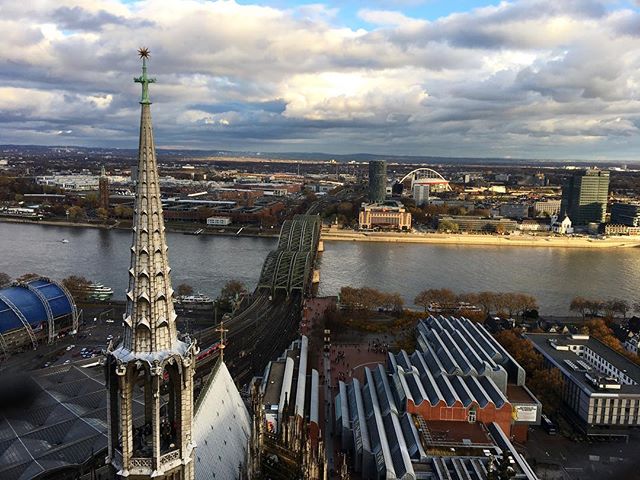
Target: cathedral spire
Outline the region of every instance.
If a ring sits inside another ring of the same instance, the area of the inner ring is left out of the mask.
[[[138,160],[138,181],[136,187],[134,214],[133,239],[127,296],[127,305],[125,317],[125,331],[123,347],[136,354],[174,350],[177,346],[176,316],[172,300],[173,290],[171,284],[159,183],[159,179],[152,126],[148,85],[156,81],[147,76],[147,61],[149,57],[149,50],[141,47],[139,54],[143,62],[142,75],[133,81],[142,84],[141,114]]]
[[[146,65],[149,54],[148,49],[141,49],[139,53],[143,61],[143,75],[134,80],[142,84],[141,114],[138,162],[138,180],[136,185],[131,258],[122,343],[114,349],[111,343],[108,348],[105,368],[108,393],[108,460],[116,469],[118,478],[133,478],[137,480],[194,480],[193,407],[193,379],[198,345],[187,336],[178,339],[172,298],[173,292],[171,284],[151,117],[148,85],[153,82],[147,76]]]

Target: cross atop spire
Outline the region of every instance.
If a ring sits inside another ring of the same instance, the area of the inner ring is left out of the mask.
[[[142,69],[142,74],[140,77],[134,78],[134,82],[142,84],[142,94],[140,104],[151,104],[149,96],[148,84],[157,82],[155,78],[149,78],[147,75],[147,67],[146,63],[150,56],[150,50],[146,47],[142,47],[138,49],[138,53],[143,62]]]
[[[220,359],[222,361],[224,361],[223,354],[224,354],[224,350],[226,347],[225,343],[226,341],[226,333],[229,330],[224,328],[224,319],[222,319],[219,325],[216,329],[216,331],[220,333],[220,345],[219,343]]]

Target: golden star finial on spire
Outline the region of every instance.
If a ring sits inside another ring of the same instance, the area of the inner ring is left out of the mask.
[[[141,47],[138,49],[138,53],[140,57],[141,58],[148,59],[150,56],[150,52],[148,48],[146,47]]]

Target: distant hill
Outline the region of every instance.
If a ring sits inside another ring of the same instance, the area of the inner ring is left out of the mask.
[[[495,165],[512,165],[516,166],[537,165],[553,167],[570,165],[581,166],[593,166],[600,165],[609,167],[622,164],[633,165],[638,165],[638,161],[617,161],[613,162],[605,161],[588,161],[572,159],[560,160],[513,158],[473,157],[411,156],[407,155],[381,155],[366,153],[344,154],[340,155],[317,152],[312,153],[294,152],[267,152],[212,150],[192,150],[157,148],[158,156],[168,158],[187,161],[215,157],[227,157],[231,159],[247,158],[269,160],[280,160],[328,162],[333,160],[340,163],[357,162],[365,162],[378,159],[385,160],[391,163],[410,164],[455,165],[480,165],[484,166]],[[58,155],[63,154],[80,157],[95,155],[104,157],[125,158],[134,158],[137,154],[137,149],[122,149],[91,147],[23,145],[9,145],[0,145],[0,154],[12,154],[21,153],[27,155]]]

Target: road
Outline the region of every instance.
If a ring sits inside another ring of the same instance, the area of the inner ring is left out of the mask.
[[[563,474],[562,478],[568,480],[625,480],[640,479],[640,460],[637,453],[640,435],[634,431],[628,443],[621,441],[608,441],[576,442],[559,435],[549,435],[540,427],[535,427],[530,429],[529,439],[526,445],[527,459],[531,464],[536,465],[536,470],[541,479],[550,478],[558,478],[552,473]]]

